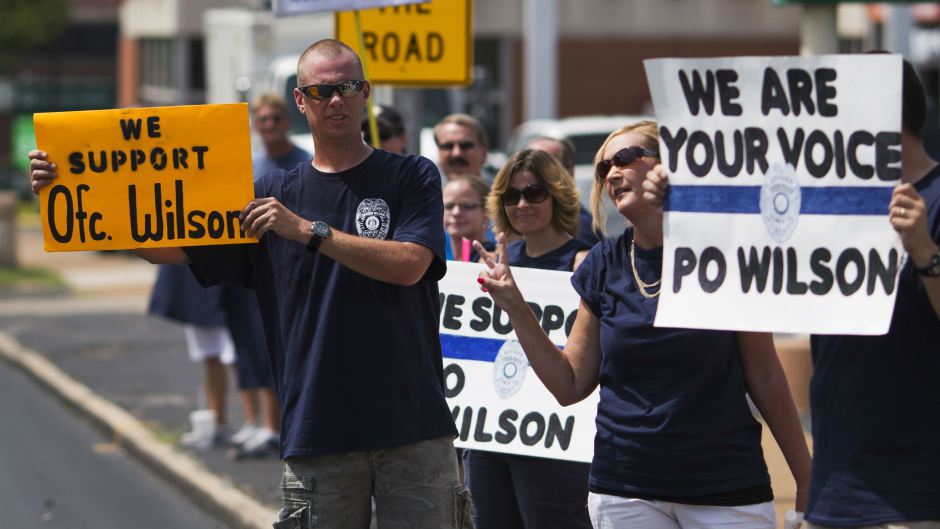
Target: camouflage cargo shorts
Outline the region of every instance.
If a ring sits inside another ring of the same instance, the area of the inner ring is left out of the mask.
[[[273,526],[277,529],[369,529],[374,498],[378,529],[472,529],[470,496],[458,478],[456,457],[452,439],[447,437],[394,448],[289,459],[285,461],[281,484],[284,503]]]

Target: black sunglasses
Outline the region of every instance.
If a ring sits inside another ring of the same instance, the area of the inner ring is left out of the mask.
[[[612,158],[608,160],[602,160],[596,164],[596,179],[601,182],[605,180],[612,166],[623,167],[630,165],[636,160],[641,157],[660,158],[657,152],[648,150],[637,146],[632,146],[622,149],[614,154]]]
[[[501,195],[501,199],[504,206],[517,206],[521,198],[524,197],[528,203],[532,204],[544,202],[549,196],[549,191],[547,187],[539,182],[528,186],[521,190],[514,188],[509,188]]]
[[[451,151],[455,146],[459,147],[461,151],[465,151],[473,149],[476,147],[476,143],[469,141],[462,141],[460,142],[450,142],[442,143],[438,144],[439,149],[447,151]]]
[[[349,80],[334,84],[314,84],[298,87],[299,91],[306,96],[319,101],[325,101],[331,99],[334,93],[338,93],[344,98],[349,98],[354,96],[363,90],[365,84],[365,80]]]

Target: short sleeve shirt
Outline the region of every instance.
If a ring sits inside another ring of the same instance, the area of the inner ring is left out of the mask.
[[[589,485],[593,491],[630,496],[673,498],[703,496],[770,484],[761,448],[761,427],[752,415],[745,397],[746,389],[736,334],[732,332],[653,327],[658,298],[642,296],[633,277],[630,250],[633,229],[628,229],[622,236],[602,241],[593,247],[572,278],[572,284],[600,324],[601,364],[599,374],[600,396],[596,421],[597,431]],[[636,247],[635,258],[636,271],[645,283],[654,284],[661,277],[662,249],[644,250]],[[652,294],[659,286],[648,288]]]
[[[256,153],[252,158],[253,173],[254,179],[258,179],[266,174],[280,169],[281,170],[289,171],[301,163],[309,162],[312,157],[310,153],[296,145],[292,145],[292,149],[287,153],[278,157],[272,157],[265,152]]]
[[[510,266],[565,271],[572,271],[575,258],[578,253],[591,247],[590,245],[579,239],[572,238],[557,248],[540,256],[534,257],[527,255],[526,242],[522,240],[511,242],[507,249],[507,256]]]
[[[443,209],[439,176],[433,164],[425,158],[400,156],[376,150],[360,165],[340,173],[322,173],[306,163],[292,170],[271,172],[255,182],[257,197],[274,197],[301,218],[323,221],[342,232],[368,238],[414,243],[431,249],[435,257],[424,277],[414,286],[401,286],[371,279],[297,243],[268,232],[259,244],[187,248],[195,273],[206,284],[233,283],[257,290],[279,396],[283,410],[282,458],[394,447],[457,433],[453,419],[444,399],[441,349],[438,335],[439,305],[437,282],[445,272],[443,241]]]

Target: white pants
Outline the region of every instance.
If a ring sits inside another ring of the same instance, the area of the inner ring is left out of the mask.
[[[190,359],[195,362],[200,362],[210,358],[219,358],[223,364],[230,365],[235,361],[235,351],[234,344],[228,329],[222,326],[200,326],[184,323],[183,328]]]
[[[858,526],[851,529],[940,529],[940,520],[935,521],[903,521],[872,525]],[[818,525],[810,522],[804,522],[804,528],[811,529],[832,529],[827,526]]]
[[[690,505],[659,501],[629,498],[590,492],[588,502],[590,517],[595,529],[618,529],[622,528],[641,529],[776,529],[776,522],[773,502],[769,502],[740,506],[712,506]]]

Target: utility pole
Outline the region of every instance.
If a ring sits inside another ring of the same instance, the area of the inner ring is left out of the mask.
[[[885,20],[883,42],[882,46],[889,51],[900,54],[910,61],[911,50],[910,35],[913,24],[913,16],[910,5],[903,4],[895,5],[885,6],[887,16]]]
[[[824,5],[808,4],[802,6],[801,28],[801,46],[800,51],[801,55],[821,55],[838,53],[838,39],[836,25],[836,4]]]
[[[558,83],[557,53],[558,49],[558,11],[557,0],[525,0],[523,8],[524,28],[524,67],[525,77],[524,100],[524,119],[553,119],[557,117]]]

